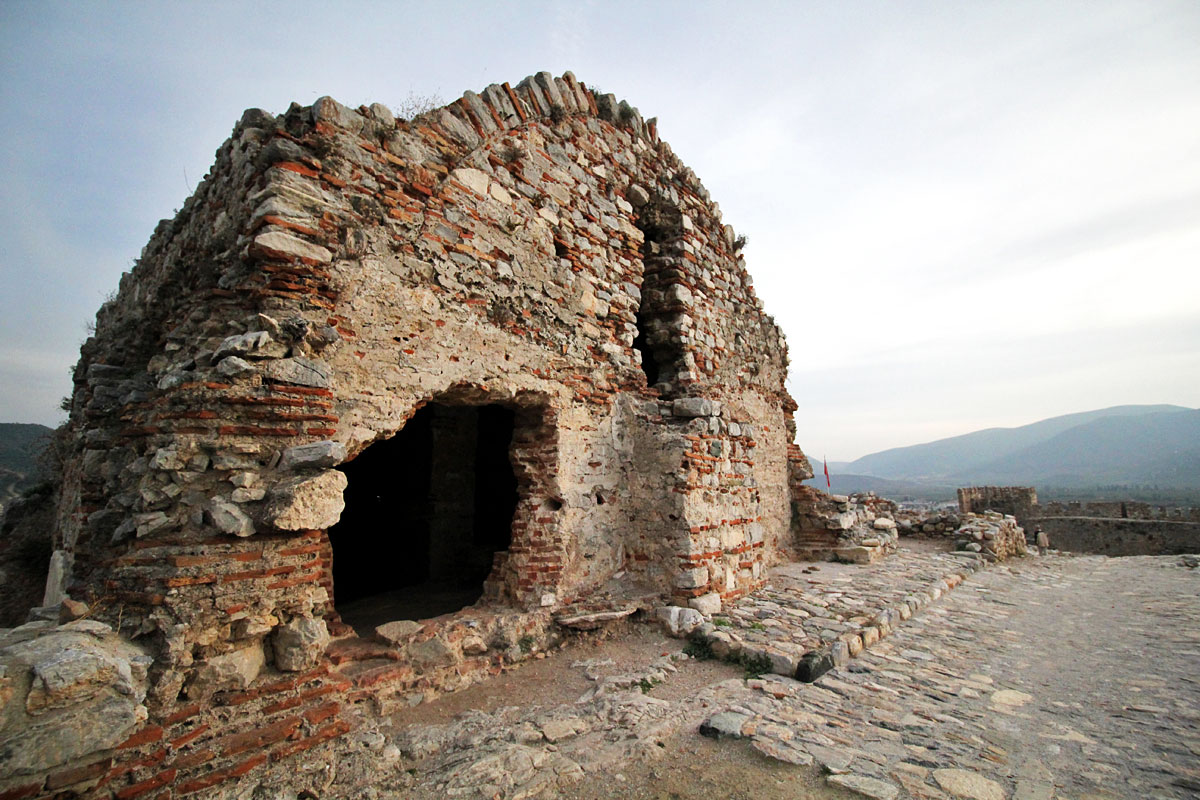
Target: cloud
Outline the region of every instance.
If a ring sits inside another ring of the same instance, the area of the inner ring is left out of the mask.
[[[0,6],[0,135],[8,145],[0,160],[6,179],[0,186],[0,334],[2,342],[0,419],[44,418],[70,388],[66,373],[87,320],[153,231],[197,182],[244,107],[277,111],[328,93],[352,105],[438,91],[445,98],[542,69],[565,70],[637,104],[720,203],[726,221],[751,238],[746,257],[759,294],[790,340],[801,442],[839,458],[967,430],[1122,402],[1200,403],[1188,378],[1197,373],[1195,299],[1199,295],[1200,111],[1200,7],[1192,1],[1127,4],[907,4],[550,3],[364,3],[334,15],[321,3],[299,1],[282,18],[274,7],[227,2],[186,5],[11,3]]]

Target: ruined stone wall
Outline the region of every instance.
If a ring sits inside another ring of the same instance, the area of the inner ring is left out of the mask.
[[[1032,487],[1002,487],[987,486],[962,488],[957,491],[959,506],[962,513],[981,513],[989,510],[1014,516],[1022,523],[1031,515],[1033,509],[1037,504],[1036,490]]]
[[[897,546],[896,504],[872,493],[859,493],[851,495],[830,495],[810,486],[802,485],[799,475],[794,476],[792,502],[792,538],[796,557],[808,560],[838,560],[856,563],[871,563],[894,551]]]
[[[1035,515],[1045,517],[1095,517],[1115,519],[1168,520],[1200,522],[1200,508],[1161,506],[1139,501],[1101,501],[1075,502],[1054,502],[1038,504],[1033,510]]]
[[[789,539],[788,463],[794,405],[783,386],[788,358],[781,334],[757,300],[729,228],[701,185],[633,108],[589,91],[569,74],[560,79],[543,73],[514,87],[494,86],[406,123],[380,105],[351,110],[327,98],[276,117],[249,110],[219,151],[212,170],[175,219],[161,224],[114,300],[102,307],[75,374],[57,549],[67,567],[61,588],[151,655],[144,693],[149,720],[116,749],[80,759],[97,794],[176,796],[199,792],[345,732],[344,704],[378,697],[383,688],[412,702],[490,673],[532,649],[516,643],[551,638],[550,614],[593,596],[617,577],[678,601],[730,599],[756,588]],[[400,430],[420,407],[429,404],[506,406],[517,418],[510,456],[519,487],[510,548],[497,554],[481,608],[405,630],[380,668],[351,669],[325,651],[330,636],[348,633],[337,617],[328,528],[339,520],[346,478],[336,467]],[[54,789],[26,770],[31,796]]]
[[[1002,560],[1026,553],[1026,533],[1013,516],[990,510],[980,513],[965,513],[960,526],[954,533],[957,549],[980,553],[990,560]]]
[[[1200,523],[1188,521],[1129,519],[1111,519],[1091,517],[1037,517],[1036,522],[1048,535],[1051,548],[1065,551],[1116,556],[1157,555],[1173,555],[1200,552]]]

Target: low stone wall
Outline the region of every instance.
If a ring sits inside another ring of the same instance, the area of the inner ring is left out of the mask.
[[[1001,560],[1026,553],[1026,542],[1024,530],[1011,515],[1004,515],[997,512],[988,511],[981,514],[965,514],[962,525],[955,534],[959,540],[958,549],[982,553],[985,558],[992,557]]]
[[[1025,531],[1013,516],[993,511],[986,511],[981,513],[948,514],[943,512],[928,514],[917,512],[902,512],[898,525],[902,534],[954,538],[956,550],[979,553],[989,560],[1001,560],[1026,553]]]
[[[830,495],[814,488],[793,483],[792,500],[792,529],[796,556],[801,559],[824,560],[829,559],[859,563],[871,563],[896,549],[898,536],[895,518],[896,504],[871,493],[847,495]]]
[[[900,535],[951,535],[959,528],[961,521],[959,513],[941,512],[931,512],[905,509],[897,511],[895,517]]]
[[[1109,519],[1086,517],[1042,517],[1031,521],[1048,533],[1051,548],[1060,550],[1116,556],[1149,555],[1172,555],[1200,552],[1200,523],[1159,520]]]
[[[1034,515],[1053,517],[1081,517],[1122,518],[1148,520],[1166,520],[1200,522],[1200,508],[1155,505],[1138,501],[1094,501],[1090,502],[1049,502],[1040,504],[1033,508]]]

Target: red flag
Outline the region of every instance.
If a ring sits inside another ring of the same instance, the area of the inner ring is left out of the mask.
[[[823,455],[824,476],[825,475],[827,483],[827,488],[831,488],[831,485],[827,461]]]

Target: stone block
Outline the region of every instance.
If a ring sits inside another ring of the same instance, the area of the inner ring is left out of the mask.
[[[199,663],[186,690],[189,699],[206,699],[216,692],[242,690],[248,688],[259,675],[265,664],[265,654],[261,642],[255,642],[236,650],[211,657]]]
[[[52,552],[49,564],[42,601],[43,605],[52,606],[59,604],[66,595],[65,588],[65,583],[70,570],[71,557],[65,550],[57,549]]]
[[[941,788],[955,797],[966,798],[973,800],[1005,800],[1006,794],[1001,784],[969,770],[953,768],[945,768],[933,770],[933,777]]]
[[[765,655],[771,665],[771,672],[775,674],[791,678],[793,678],[799,665],[799,658],[797,655],[784,652],[779,650],[769,648],[761,650],[761,655]]]
[[[455,169],[451,174],[452,178],[482,197],[487,195],[489,180],[487,174],[477,169],[464,167],[464,168]]]
[[[724,631],[716,630],[710,634],[707,638],[713,654],[717,658],[721,660],[730,660],[740,654],[743,648],[743,644]]]
[[[691,418],[714,415],[720,411],[714,409],[720,407],[708,398],[694,397],[674,399],[672,406],[672,414],[677,417],[686,418]]]
[[[407,649],[407,654],[414,668],[420,671],[436,668],[452,666],[460,662],[460,657],[456,651],[440,638],[435,636],[427,640],[410,644]]]
[[[312,476],[300,476],[283,481],[271,489],[262,517],[264,523],[277,529],[297,531],[328,528],[337,523],[345,506],[343,492],[347,484],[346,476],[338,470],[327,470]]]
[[[720,613],[722,607],[722,603],[720,594],[716,592],[712,592],[693,598],[688,601],[689,606],[707,617]]]
[[[683,638],[704,623],[704,617],[700,612],[692,608],[686,608],[675,606],[658,607],[655,612],[657,618],[661,621],[668,634],[676,638]]]
[[[207,515],[211,524],[219,530],[227,534],[240,537],[249,537],[255,533],[255,527],[251,518],[232,502],[217,498],[208,502]]]
[[[29,629],[29,637],[0,649],[0,766],[0,775],[31,774],[82,760],[91,753],[112,748],[127,738],[146,717],[145,698],[147,666],[151,659],[138,648],[116,636],[107,625],[84,620],[60,628],[43,622],[43,627]]]
[[[857,515],[853,512],[843,512],[833,516],[827,520],[826,527],[831,530],[851,530],[857,521]]]
[[[863,775],[851,774],[834,774],[827,777],[827,782],[849,790],[855,794],[875,800],[896,800],[899,794],[899,788],[892,783]]]
[[[315,101],[312,107],[312,117],[315,122],[325,122],[348,130],[355,133],[362,129],[366,121],[361,115],[327,96],[322,96]]]
[[[234,356],[253,359],[263,359],[278,358],[287,354],[287,345],[275,341],[269,332],[260,330],[228,337],[222,341],[213,354],[213,361],[219,361],[229,356]]]
[[[728,711],[715,714],[704,721],[699,728],[699,733],[704,736],[715,739],[730,738],[739,739],[744,737],[743,731],[746,724],[752,719],[748,715],[736,712]]]
[[[475,656],[482,655],[488,651],[488,645],[481,636],[471,634],[464,637],[461,642],[461,649],[464,655]]]
[[[794,678],[800,682],[812,683],[835,666],[831,653],[827,649],[805,653],[799,660]]]
[[[330,388],[332,384],[332,370],[325,362],[303,357],[292,357],[267,362],[260,370],[264,376],[284,383],[315,388]]]
[[[345,446],[341,442],[326,440],[295,446],[287,449],[282,452],[278,466],[279,470],[325,469],[335,466],[345,461],[347,455]]]
[[[408,642],[413,636],[424,628],[422,624],[409,620],[397,620],[375,627],[375,633],[376,637],[392,644],[403,644]]]
[[[705,567],[698,567],[691,569],[683,570],[676,574],[674,583],[676,587],[688,589],[705,587],[708,583],[710,578],[709,568]]]
[[[632,184],[626,189],[625,196],[634,209],[638,209],[646,205],[650,201],[650,196],[646,189],[637,184]]]
[[[834,549],[834,555],[837,560],[847,563],[856,564],[871,564],[874,557],[874,552],[879,548],[871,548],[860,546],[853,546],[851,547],[840,547]]]
[[[225,377],[236,377],[253,372],[255,368],[251,363],[237,356],[231,355],[220,360],[217,366],[218,373]]]
[[[276,668],[282,671],[302,671],[310,668],[318,662],[330,640],[330,636],[324,620],[304,617],[299,617],[276,629],[272,637],[272,644]]]

